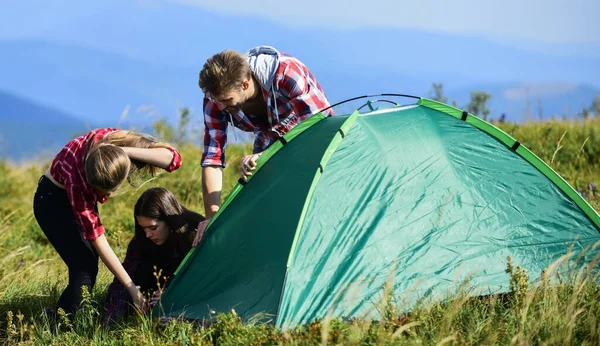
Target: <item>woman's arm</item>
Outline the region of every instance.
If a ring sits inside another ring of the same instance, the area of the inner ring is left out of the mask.
[[[130,159],[139,161],[147,163],[147,164],[162,168],[166,170],[170,170],[175,157],[175,153],[167,148],[147,148],[125,147],[121,147],[129,157]]]
[[[113,281],[109,286],[107,290],[107,295],[105,299],[104,308],[105,311],[103,323],[107,325],[126,315],[127,306],[130,302],[129,298],[130,298],[129,294],[120,281],[115,277]],[[125,258],[122,264],[124,268],[131,278],[134,278],[141,260],[141,251],[139,241],[135,238],[130,241],[128,246]]]
[[[127,272],[110,246],[104,234],[95,239],[90,241],[90,242],[94,247],[102,260],[115,277],[122,283],[131,296],[134,304],[139,310],[144,310],[145,306],[145,301],[141,293],[135,285]]]

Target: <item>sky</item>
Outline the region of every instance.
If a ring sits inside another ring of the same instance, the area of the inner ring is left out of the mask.
[[[348,55],[352,50],[338,44],[336,35],[347,38],[356,33],[358,49],[369,45],[371,38],[378,44],[377,38],[401,37],[405,42],[416,36],[423,44],[435,44],[442,52],[456,47],[457,42],[463,45],[457,49],[476,51],[494,51],[492,58],[502,54],[497,45],[559,58],[600,59],[600,30],[597,23],[600,6],[599,0],[512,0],[492,1],[470,0],[410,0],[303,0],[301,6],[278,0],[114,0],[92,1],[62,0],[0,0],[0,40],[38,39],[98,49],[154,63],[197,68],[199,63],[210,54],[226,48],[244,50],[256,44],[272,44],[283,50],[299,54],[323,47],[313,43],[324,40],[338,52]],[[454,37],[464,37],[463,41],[449,40]],[[481,55],[481,63],[491,57]],[[488,43],[497,44],[493,48]]]
[[[362,27],[401,28],[482,36],[499,39],[527,39],[545,42],[571,42],[600,44],[600,30],[598,26],[598,16],[600,12],[600,1],[594,0],[504,0],[500,1],[460,0],[447,1],[441,0],[400,1],[388,0],[306,0],[302,2],[302,7],[310,10],[302,11],[288,2],[276,0],[172,0],[180,3],[204,8],[225,13],[233,13],[258,16],[268,18],[285,26],[298,26],[314,24],[323,25],[342,30]],[[299,19],[290,21],[290,17]]]
[[[205,44],[209,50],[223,49],[236,33],[227,30],[229,25],[239,29],[241,23],[248,23],[248,31],[239,33],[240,37],[258,39],[263,35],[268,43],[280,31],[288,33],[312,32],[311,39],[319,40],[317,29],[348,34],[362,30],[374,30],[375,34],[395,33],[400,30],[483,39],[513,48],[557,57],[600,58],[600,31],[597,24],[600,0],[529,0],[525,1],[513,0],[492,1],[470,0],[437,1],[431,0],[410,1],[398,0],[304,0],[302,7],[278,0],[115,0],[91,1],[62,0],[0,0],[0,40],[35,38],[101,49],[140,59],[150,55],[160,62],[193,65],[193,61],[174,58],[173,51],[180,51],[182,56],[198,53],[174,42],[165,45],[164,41],[177,41],[178,30],[198,30],[206,22],[222,21],[210,32],[198,31],[198,41],[184,44]],[[156,25],[166,29],[162,32],[148,34],[140,22],[140,11],[144,12],[144,19],[153,14]],[[296,42],[299,50],[307,49],[308,45]],[[165,49],[150,48],[154,41]],[[223,37],[221,46],[217,43],[219,35]],[[181,17],[187,7],[188,13]]]
[[[318,25],[341,30],[350,30],[360,28],[398,28],[479,36],[502,40],[532,40],[542,42],[583,43],[600,44],[600,31],[597,24],[600,2],[596,0],[529,0],[525,1],[517,0],[490,1],[472,0],[435,1],[431,0],[410,1],[378,0],[304,0],[301,7],[279,0],[122,0],[121,4],[134,2],[139,7],[159,9],[167,3],[175,3],[202,8],[220,13],[241,15],[240,21],[247,17],[257,17],[269,19],[283,26],[300,28],[304,26]],[[119,1],[25,0],[16,1],[2,0],[1,10],[0,38],[12,38],[39,34],[41,30],[51,30],[71,21],[100,13],[110,7],[119,6]]]

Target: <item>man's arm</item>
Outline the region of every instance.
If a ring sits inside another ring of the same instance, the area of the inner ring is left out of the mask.
[[[226,115],[220,111],[215,104],[205,97],[204,100],[204,144],[201,162],[202,170],[202,192],[205,209],[205,215],[207,219],[211,219],[219,209],[221,196],[223,176],[223,168],[225,164],[225,148],[227,141],[227,129],[228,125]]]
[[[202,166],[202,190],[205,213],[206,220],[200,222],[197,228],[197,232],[192,244],[193,247],[197,246],[202,238],[207,227],[211,220],[218,211],[220,207],[220,203],[223,177],[223,166]]]
[[[207,220],[212,218],[220,208],[223,177],[223,167],[219,166],[204,166],[202,169],[202,191],[205,210],[205,216]]]

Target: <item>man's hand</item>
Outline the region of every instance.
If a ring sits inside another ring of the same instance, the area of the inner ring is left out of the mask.
[[[194,246],[195,248],[202,238],[209,223],[210,223],[211,219],[207,219],[201,222],[200,222],[197,228],[197,232],[192,244],[193,248]]]
[[[248,176],[252,176],[251,170],[252,171],[256,169],[256,162],[258,158],[262,153],[263,152],[255,154],[249,155],[248,155],[242,158],[240,165],[240,174],[243,180],[246,181]]]

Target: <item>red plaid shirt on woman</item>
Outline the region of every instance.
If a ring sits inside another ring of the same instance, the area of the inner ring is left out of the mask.
[[[243,131],[256,133],[253,153],[262,152],[280,137],[307,118],[330,106],[320,85],[312,73],[302,62],[291,56],[282,53],[271,90],[261,89],[264,98],[267,102],[267,121],[261,122],[257,118],[252,119],[241,110],[233,114],[221,108],[208,97],[204,97],[204,123],[205,127],[204,142],[204,147],[201,164],[203,166],[225,166],[225,148],[227,141],[227,130],[229,122]],[[323,112],[327,116],[333,116],[333,110],[329,109]],[[272,103],[273,95],[276,101]]]
[[[88,185],[85,173],[85,161],[86,149],[91,141],[96,142],[108,135],[119,130],[114,128],[103,128],[94,130],[71,141],[60,151],[54,159],[50,168],[50,174],[55,181],[64,186],[73,211],[77,221],[81,228],[84,240],[95,240],[104,233],[104,228],[100,220],[97,205],[97,203],[105,203],[107,200],[106,196],[102,195]],[[172,148],[168,148],[173,154],[173,160],[167,171],[172,172],[181,166],[182,162],[180,154]]]

